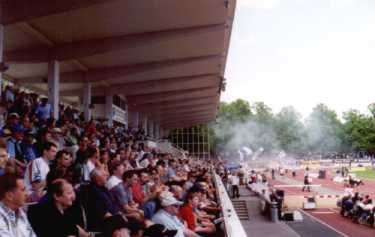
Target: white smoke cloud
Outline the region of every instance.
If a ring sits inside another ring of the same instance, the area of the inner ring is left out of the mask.
[[[238,0],[238,6],[240,7],[244,7],[262,9],[271,9],[276,8],[280,6],[281,0]]]

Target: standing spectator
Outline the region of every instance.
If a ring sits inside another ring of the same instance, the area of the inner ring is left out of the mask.
[[[26,215],[23,211],[22,208],[25,203],[27,196],[24,181],[20,178],[13,174],[6,174],[0,177],[0,236],[3,237],[36,237],[36,236],[28,220]]]
[[[10,86],[7,86],[5,89],[5,101],[8,102],[14,102],[15,100],[15,96],[14,92]]]
[[[44,122],[48,119],[52,117],[52,113],[53,113],[52,107],[48,102],[48,98],[42,98],[40,103],[35,112],[40,122]]]
[[[231,185],[232,189],[232,198],[238,198],[240,197],[239,190],[239,178],[237,174],[238,173],[235,173],[229,177],[229,181]]]
[[[303,185],[302,191],[305,191],[306,188],[308,192],[312,191],[310,189],[310,181],[309,174],[305,174],[304,179],[304,187]]]

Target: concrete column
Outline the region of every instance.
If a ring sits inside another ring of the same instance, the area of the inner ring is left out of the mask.
[[[150,137],[154,137],[154,122],[152,120],[148,119],[148,125],[147,123],[148,129],[148,133],[147,133]]]
[[[0,24],[0,64],[1,66],[3,62],[4,46],[4,29],[3,25]],[[2,70],[0,70],[0,99],[2,95]]]
[[[105,113],[109,128],[113,126],[113,94],[111,92],[107,92],[105,96]]]
[[[148,132],[148,120],[147,115],[143,115],[142,113],[142,128],[145,132],[146,136]]]
[[[90,108],[91,102],[91,95],[92,97],[91,90],[92,88],[91,83],[87,82],[84,86],[83,97],[84,115],[85,121],[90,121],[91,117],[91,112]]]
[[[128,131],[129,128],[129,111],[128,106],[126,103],[125,110],[125,126]]]
[[[132,111],[130,110],[128,111],[129,115],[128,113],[129,119],[129,125],[133,128],[138,128],[139,126],[139,124],[140,116],[138,111]]]
[[[59,97],[60,77],[60,69],[59,62],[55,60],[49,62],[48,67],[48,99],[50,104],[51,104],[53,111],[53,118],[58,119],[59,113]]]
[[[154,130],[155,138],[158,139],[160,138],[160,128],[159,124],[155,122],[154,126]]]
[[[164,129],[162,127],[161,128],[159,124],[159,132],[160,138],[163,138],[164,136]]]
[[[170,130],[168,129],[164,129],[164,136],[168,137],[170,132]]]

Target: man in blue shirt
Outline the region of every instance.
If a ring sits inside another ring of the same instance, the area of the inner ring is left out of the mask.
[[[48,102],[48,98],[42,98],[40,103],[35,112],[37,116],[40,121],[45,121],[51,117],[52,115],[53,110],[51,105]]]

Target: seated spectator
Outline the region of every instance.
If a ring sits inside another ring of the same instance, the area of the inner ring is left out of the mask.
[[[57,179],[52,182],[48,188],[48,201],[45,203],[38,206],[34,207],[34,215],[29,215],[32,226],[39,237],[47,237],[54,236],[59,237],[74,236],[87,237],[91,236],[80,226],[80,224],[74,216],[75,212],[71,208],[75,199],[75,194],[72,185],[63,179]]]
[[[72,165],[73,161],[72,155],[66,150],[62,150],[58,152],[57,153],[57,154],[53,164],[51,167],[50,173],[60,173],[61,177],[62,178],[66,180],[72,184],[74,184],[74,169]]]
[[[122,177],[125,171],[125,168],[121,161],[113,161],[110,166],[110,173],[111,175],[109,179],[108,178],[107,186],[108,190],[110,190],[117,185],[122,182]]]
[[[189,193],[186,200],[185,204],[181,207],[179,212],[181,217],[187,224],[189,229],[201,235],[214,234],[216,229],[214,224],[212,222],[208,221],[203,221],[199,223],[198,223],[196,215],[194,212],[198,207],[199,203],[199,197],[197,193]]]
[[[82,203],[85,208],[87,219],[88,230],[102,232],[104,228],[104,220],[112,216],[120,213],[120,209],[118,205],[117,206],[113,196],[106,187],[107,177],[108,177],[105,171],[100,169],[95,168],[91,173],[91,183],[87,187],[83,186],[80,190],[80,199]]]
[[[185,227],[178,217],[180,207],[183,203],[179,201],[174,198],[172,193],[165,191],[160,194],[160,200],[162,208],[152,217],[152,221],[157,224],[161,224],[165,226],[168,230],[177,230],[176,237],[194,237],[199,236],[194,232]]]
[[[3,237],[36,237],[36,236],[28,220],[26,215],[23,211],[22,208],[26,201],[27,195],[23,179],[18,177],[13,174],[6,174],[0,177],[0,236]]]
[[[18,167],[22,170],[26,168],[26,161],[24,161],[21,148],[21,142],[23,139],[23,135],[22,131],[17,128],[13,127],[14,128],[11,128],[12,135],[7,141],[7,151],[10,159],[13,159],[17,166]]]
[[[27,163],[37,158],[37,149],[34,143],[34,136],[35,134],[30,130],[26,131],[25,132],[24,138],[20,145],[22,154],[23,161],[27,162]]]
[[[50,142],[48,142],[44,144],[43,153],[42,157],[36,159],[30,162],[27,167],[25,174],[25,183],[26,187],[29,192],[35,191],[39,191],[43,190],[46,186],[46,179],[47,175],[50,170],[50,161],[54,160],[57,152],[57,148],[55,144]]]
[[[143,212],[139,209],[139,205],[133,201],[133,197],[131,187],[132,180],[137,178],[137,176],[135,172],[131,171],[128,171],[123,174],[123,182],[120,183],[111,189],[112,194],[115,198],[115,202],[120,206],[121,210],[125,215],[127,218],[131,218],[141,222],[143,221],[143,216],[144,216]]]
[[[86,155],[86,159],[83,165],[83,179],[85,182],[89,182],[90,180],[90,174],[95,168],[98,162],[98,154],[97,149],[92,147],[88,147],[85,154]]]

